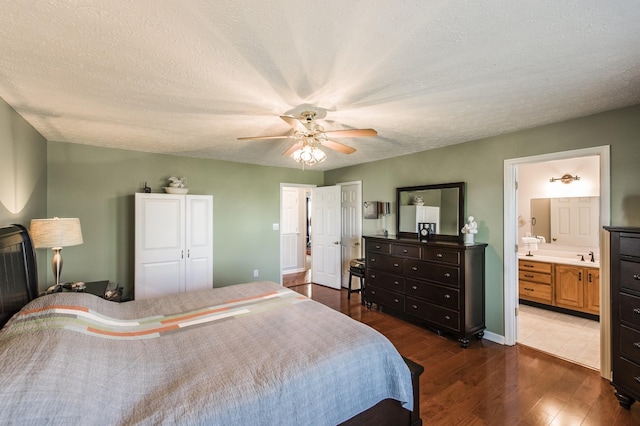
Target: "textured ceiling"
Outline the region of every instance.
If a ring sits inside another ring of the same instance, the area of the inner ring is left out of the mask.
[[[313,169],[326,170],[396,156],[555,122],[640,103],[640,3],[636,0],[538,0],[530,2],[503,0],[471,1],[398,0],[354,1],[330,0],[180,0],[93,1],[17,0],[3,2],[0,20],[0,95],[48,140],[287,167],[300,167],[282,154],[291,144],[291,140],[237,141],[236,137],[287,133],[289,127],[277,116],[302,111],[304,104],[326,109],[325,130],[374,127],[379,137],[339,139],[358,150],[350,155],[327,151],[329,158]]]

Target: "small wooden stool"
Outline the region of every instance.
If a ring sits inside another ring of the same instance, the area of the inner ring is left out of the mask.
[[[350,264],[349,276],[348,299],[350,299],[351,292],[359,292],[361,295],[361,304],[364,305],[365,303],[365,268],[364,259],[353,259]],[[360,289],[352,290],[352,277],[360,277]]]

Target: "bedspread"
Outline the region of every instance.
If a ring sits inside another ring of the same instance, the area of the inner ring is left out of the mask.
[[[200,424],[223,425],[336,425],[388,398],[399,399],[408,410],[413,406],[410,372],[391,343],[377,331],[321,304],[272,282],[258,282],[119,304],[81,293],[58,293],[35,299],[14,316],[0,333],[0,424]]]

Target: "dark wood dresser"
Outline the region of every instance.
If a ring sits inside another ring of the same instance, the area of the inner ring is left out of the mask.
[[[615,388],[616,395],[622,407],[629,409],[635,400],[640,399],[640,228],[618,227],[604,227],[610,234],[611,281],[610,285],[611,295],[611,333],[613,379],[612,383]]]
[[[475,335],[479,339],[483,337],[485,326],[485,249],[487,244],[464,245],[460,243],[439,241],[421,242],[416,239],[388,238],[376,236],[366,236],[365,241],[366,264],[365,295],[368,306],[374,303],[385,311],[426,325],[439,333],[447,333],[457,337],[462,347],[466,348],[471,337]]]

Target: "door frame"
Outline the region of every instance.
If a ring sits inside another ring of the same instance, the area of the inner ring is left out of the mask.
[[[610,349],[611,341],[610,328],[611,318],[610,295],[610,272],[609,241],[608,234],[602,227],[610,224],[611,217],[610,184],[610,145],[594,147],[504,160],[504,264],[503,268],[504,294],[504,345],[515,345],[517,336],[517,328],[516,309],[518,305],[518,269],[517,246],[518,242],[517,221],[517,167],[521,164],[533,163],[598,155],[600,159],[600,224],[599,229],[600,257],[600,373],[603,378],[611,379],[611,354]]]
[[[280,197],[279,204],[279,213],[278,234],[279,242],[279,275],[280,285],[283,285],[283,256],[282,249],[283,251],[282,236],[282,230],[280,225],[283,223],[283,218],[282,214],[283,210],[283,188],[288,187],[307,188],[311,189],[317,187],[317,185],[311,184],[304,184],[284,183],[280,182],[279,197]]]

